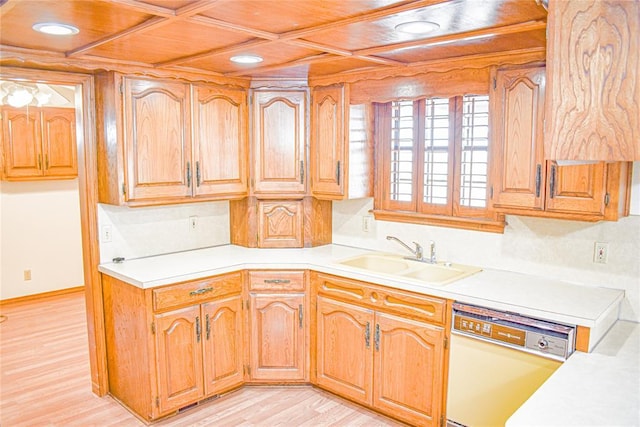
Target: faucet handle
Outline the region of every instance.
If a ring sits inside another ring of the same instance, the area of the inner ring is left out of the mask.
[[[417,259],[422,260],[423,258],[423,247],[417,242],[413,241],[413,242],[415,246],[415,254]]]

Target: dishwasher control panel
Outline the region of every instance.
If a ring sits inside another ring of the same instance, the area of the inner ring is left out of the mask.
[[[564,360],[575,350],[575,327],[551,322],[506,312],[460,303],[453,303],[453,330],[465,335],[470,336],[515,348],[519,348],[529,352]]]

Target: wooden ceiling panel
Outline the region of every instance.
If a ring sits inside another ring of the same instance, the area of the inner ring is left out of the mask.
[[[138,2],[142,3],[173,10],[177,10],[183,7],[189,6],[197,2],[199,0],[141,0]]]
[[[546,47],[546,42],[545,29],[521,33],[516,35],[506,35],[480,38],[461,42],[439,44],[434,46],[420,46],[408,49],[402,49],[398,51],[379,55],[385,58],[414,63],[479,54],[486,53],[524,49]]]
[[[345,58],[329,62],[320,62],[311,64],[309,68],[309,76],[312,77],[335,74],[347,71],[356,70],[365,70],[374,67],[378,67],[377,65],[370,62],[353,58]]]
[[[361,22],[306,37],[309,41],[355,50],[440,36],[448,34],[462,33],[489,27],[509,25],[513,23],[537,20],[546,20],[546,11],[540,6],[536,6],[535,1],[511,0],[460,0],[440,3],[417,9],[392,15],[372,22]],[[412,21],[427,21],[437,23],[440,28],[425,35],[416,35],[396,31],[395,27],[399,24]]]
[[[118,32],[141,23],[150,18],[152,15],[133,11],[122,12],[116,5],[104,2],[76,0],[54,1],[20,1],[14,0],[0,8],[0,42],[4,45],[57,52],[64,52],[88,44],[109,34]],[[74,25],[81,31],[76,35],[63,37],[47,35],[37,32],[31,28],[35,23],[56,22]]]
[[[184,25],[184,22],[178,21],[147,31],[121,38],[89,50],[87,54],[117,59],[128,59],[155,64],[179,57],[190,55],[213,49],[217,49],[247,41],[250,37],[245,35],[197,24]]]
[[[404,3],[399,0],[324,0],[320,1],[292,0],[267,1],[263,0],[234,0],[232,1],[222,1],[212,7],[201,15],[269,32],[280,33],[311,27],[356,15],[375,9],[398,3]]]
[[[304,58],[317,55],[319,53],[313,50],[281,43],[269,43],[251,49],[210,56],[181,64],[183,66],[206,69],[223,73],[232,73],[253,74],[252,70],[258,70],[262,68],[295,61]],[[257,64],[238,64],[230,62],[231,57],[239,54],[254,54],[262,57],[264,61]]]

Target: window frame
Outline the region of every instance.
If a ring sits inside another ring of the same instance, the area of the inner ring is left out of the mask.
[[[374,103],[375,129],[376,181],[374,203],[374,216],[378,219],[414,223],[446,226],[450,227],[497,232],[503,232],[505,224],[503,215],[492,210],[490,200],[491,182],[492,176],[490,168],[491,156],[491,117],[488,118],[489,145],[487,149],[486,200],[484,208],[465,206],[460,204],[462,157],[463,107],[464,95],[445,97],[449,99],[449,131],[447,197],[447,204],[432,204],[424,201],[425,141],[425,99],[446,98],[437,96],[408,100],[399,99],[383,103]],[[394,101],[413,101],[413,135],[414,141],[412,149],[412,197],[410,201],[391,200],[391,147],[392,105]],[[490,115],[491,100],[489,99],[488,106]],[[489,94],[468,94],[471,95],[484,96]]]

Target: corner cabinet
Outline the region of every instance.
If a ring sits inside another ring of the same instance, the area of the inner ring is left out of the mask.
[[[494,76],[494,87],[492,94],[494,141],[493,159],[494,171],[491,200],[494,210],[504,213],[589,221],[614,220],[626,215],[629,192],[630,166],[627,162],[565,165],[561,166],[555,161],[545,161],[543,126],[544,122],[545,84],[545,66],[525,66],[513,68],[498,69]]]
[[[640,3],[636,0],[597,0],[581,1],[549,0],[548,17],[547,57],[549,94],[546,105],[546,151],[548,158],[564,160],[640,161]]]
[[[318,199],[338,200],[372,196],[373,184],[371,180],[373,173],[373,154],[371,106],[366,104],[349,105],[349,84],[314,88],[312,92],[311,113],[311,151],[313,155],[310,160],[311,194]]]
[[[126,76],[115,73],[107,73],[97,76],[99,201],[103,203],[135,206],[242,197],[247,194],[247,179],[246,175],[247,153],[246,95],[244,90],[205,85],[193,85],[186,82]]]
[[[76,178],[78,173],[75,110],[70,108],[36,107],[13,108],[5,106],[0,109],[2,127],[3,179],[10,181],[64,179]]]
[[[107,341],[107,360],[109,375],[109,390],[112,395],[144,420],[152,421],[213,395],[238,387],[244,383],[244,347],[242,297],[242,273],[234,273],[151,289],[141,289],[103,274],[105,306],[105,330]]]
[[[312,333],[317,338],[312,345],[316,366],[314,381],[320,387],[413,425],[435,426],[443,425],[446,382],[446,370],[449,312],[446,300],[386,288],[361,282],[312,272],[312,294],[316,308],[316,321]]]

